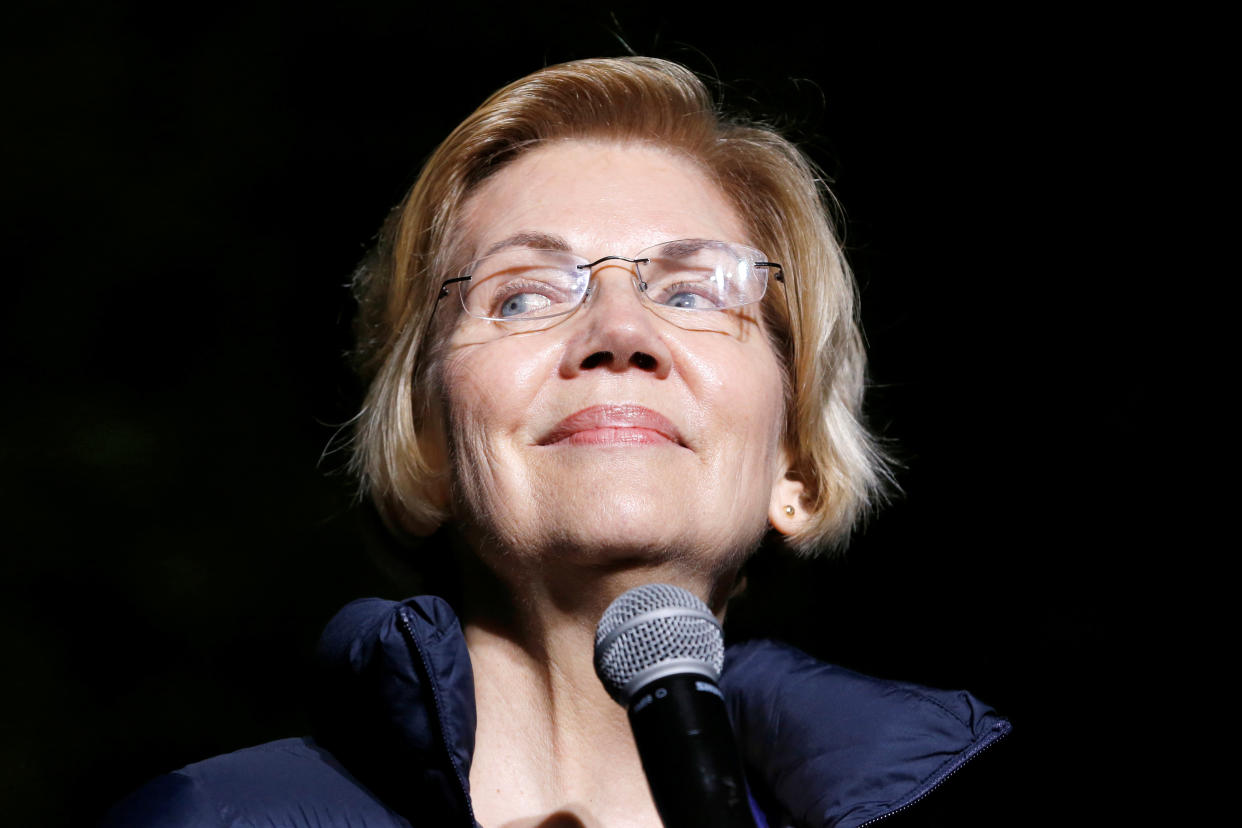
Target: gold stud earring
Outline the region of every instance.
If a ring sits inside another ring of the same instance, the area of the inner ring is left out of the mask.
[[[795,508],[791,505],[786,505],[783,510],[787,516],[792,517],[795,513]]]

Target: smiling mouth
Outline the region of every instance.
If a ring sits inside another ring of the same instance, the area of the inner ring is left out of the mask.
[[[597,405],[575,412],[562,420],[537,443],[542,446],[561,445],[588,446],[602,446],[685,445],[675,426],[660,413],[637,405]]]

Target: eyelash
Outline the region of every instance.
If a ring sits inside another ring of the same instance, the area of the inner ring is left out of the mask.
[[[499,292],[494,295],[490,303],[492,312],[497,315],[501,307],[508,301],[514,297],[526,293],[535,293],[546,296],[547,283],[534,280],[516,280],[505,284],[504,292]],[[559,301],[557,296],[547,296],[553,302]]]

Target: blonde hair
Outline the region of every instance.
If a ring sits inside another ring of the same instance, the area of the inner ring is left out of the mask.
[[[391,528],[414,535],[427,534],[448,518],[448,470],[436,385],[436,337],[425,340],[438,289],[456,265],[455,229],[467,199],[482,182],[531,147],[555,140],[590,139],[645,143],[667,148],[693,160],[731,198],[755,245],[784,266],[785,286],[770,286],[763,310],[777,353],[784,356],[786,397],[785,445],[792,461],[790,474],[804,484],[803,507],[812,517],[787,543],[803,554],[843,544],[859,515],[875,499],[886,476],[884,461],[860,419],[866,361],[857,318],[856,289],[829,218],[828,194],[810,161],[793,145],[770,128],[723,119],[704,84],[686,67],[659,59],[632,57],[575,61],[545,68],[497,91],[451,133],[428,160],[412,189],[386,220],[376,245],[354,275],[358,306],[356,366],[370,387],[355,427],[353,469]]]

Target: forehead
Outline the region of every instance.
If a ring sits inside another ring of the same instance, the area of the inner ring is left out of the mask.
[[[567,141],[549,144],[527,152],[486,181],[467,201],[460,224],[467,254],[475,258],[497,241],[524,233],[561,237],[569,248],[582,256],[624,255],[664,241],[688,238],[702,238],[738,242],[749,241],[733,205],[720,189],[695,163],[669,150],[648,144],[584,141]]]

